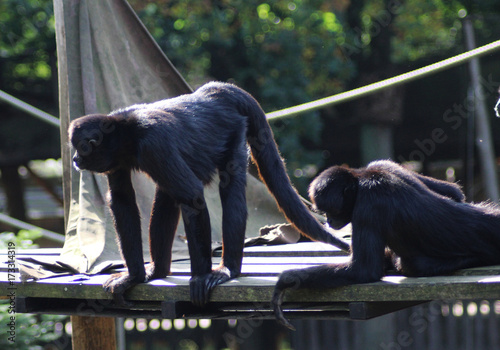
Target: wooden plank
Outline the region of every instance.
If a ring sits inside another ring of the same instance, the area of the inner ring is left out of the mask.
[[[244,248],[245,256],[269,256],[273,257],[280,256],[343,256],[347,255],[345,252],[331,245],[319,242],[299,242],[301,243],[292,244],[265,246],[256,246]],[[38,248],[34,249],[16,249],[16,256],[32,256],[37,255],[52,256],[59,256],[62,250],[61,248]],[[5,250],[0,251],[0,256],[7,255],[7,251]],[[220,257],[220,251],[215,256]]]
[[[313,257],[244,257],[242,267],[241,276],[275,276],[286,270],[293,269],[300,269],[314,266],[322,264],[341,263],[345,262],[350,258],[343,256],[317,256]],[[171,274],[174,276],[189,275],[190,273],[190,261],[172,262]],[[216,268],[219,264],[221,258],[213,258],[213,267]]]
[[[180,317],[184,316],[206,318],[250,317],[273,318],[269,305],[278,274],[285,269],[304,267],[328,263],[345,261],[347,256],[328,255],[327,250],[315,250],[313,245],[301,243],[293,249],[282,249],[280,255],[287,251],[288,256],[257,254],[244,257],[242,277],[216,287],[212,293],[209,306],[204,309],[194,309],[189,300],[189,281],[190,263],[188,259],[173,262],[173,276],[138,285],[127,292],[126,299],[132,303],[131,307],[116,306],[111,296],[102,289],[102,284],[109,275],[88,276],[84,275],[64,276],[24,283],[17,281],[11,286],[7,273],[0,271],[0,298],[6,298],[14,291],[20,312],[59,313],[66,314],[139,317]],[[332,317],[364,319],[399,308],[430,300],[455,299],[496,299],[500,293],[500,265],[457,271],[454,275],[419,278],[409,278],[393,275],[385,277],[381,282],[321,290],[291,290],[286,292],[283,305],[288,317]],[[307,251],[308,256],[293,256],[293,250]],[[263,251],[274,252],[277,246],[269,247],[257,247]],[[221,258],[213,258],[214,266]]]
[[[62,250],[61,248],[37,248],[35,249],[16,249],[16,257],[23,256],[43,255],[50,256],[59,256]],[[7,255],[7,250],[2,250],[4,251],[0,251],[0,256],[5,255]]]
[[[349,314],[351,319],[358,320],[365,320],[380,316],[385,314],[394,312],[406,308],[418,305],[422,303],[418,301],[414,302],[353,302],[349,303]]]
[[[416,278],[407,278],[399,276],[387,276],[380,282],[359,285],[355,285],[323,290],[307,290],[287,291],[284,301],[331,302],[379,301],[415,301],[445,299],[452,299],[497,298],[500,293],[500,277],[482,276],[447,276]],[[112,298],[100,286],[108,278],[107,274],[97,276],[69,276],[53,278],[34,282],[21,283],[17,282],[13,285],[18,296],[36,297],[91,299],[108,300]],[[211,297],[211,301],[220,302],[269,302],[277,277],[273,276],[251,277],[241,277],[214,288]],[[181,301],[189,301],[189,276],[170,276],[165,278],[138,285],[131,289],[126,295],[127,299],[134,301],[162,301],[166,300]],[[8,295],[8,283],[0,283],[0,295]],[[1,281],[5,281],[5,274],[0,274]]]
[[[242,276],[259,275],[276,275],[286,270],[290,269],[305,268],[316,265],[338,263],[344,263],[350,258],[346,256],[319,256],[307,257],[265,256],[243,257]],[[475,275],[479,276],[496,275],[500,274],[500,264],[494,266],[490,266],[467,269],[457,271],[452,275],[463,276],[470,276]],[[178,276],[190,274],[190,261],[187,259],[172,262],[172,275]],[[0,272],[6,272],[8,268],[6,261],[0,260]],[[42,256],[44,257],[37,257],[38,260],[48,262],[52,261],[52,257]],[[221,258],[213,258],[213,268],[217,267],[220,262]],[[112,271],[125,271],[122,267]]]
[[[246,247],[244,250],[244,256],[268,256],[272,257],[287,256],[296,256],[300,257],[315,256],[346,256],[347,253],[331,245],[319,242],[301,242],[294,244],[277,245],[271,246],[264,246]]]
[[[474,268],[464,269],[455,272],[454,275],[461,276],[471,276],[475,275],[478,276],[499,275],[500,273],[500,265],[494,265],[492,266],[486,266]]]
[[[271,319],[275,317],[269,303],[228,303],[212,302],[202,308],[196,307],[189,302],[171,301],[166,301],[154,303],[148,302],[138,302],[129,307],[115,305],[110,301],[106,303],[87,303],[81,300],[73,299],[31,298],[18,298],[19,307],[15,310],[20,313],[66,314],[71,315],[77,311],[79,316],[122,317],[138,317],[171,319],[182,318],[207,318],[218,319],[241,318],[250,318]],[[284,312],[291,318],[304,318],[306,312],[308,317],[325,318],[337,318],[364,320],[399,310],[403,308],[420,304],[420,302],[391,302],[375,303],[371,302],[313,303],[300,302],[302,303],[289,303],[285,304]]]
[[[342,259],[337,261],[337,258],[346,257],[346,253],[330,245],[318,242],[300,242],[302,243],[283,245],[247,247],[244,254],[243,269],[243,274],[251,274],[252,270],[248,268],[248,265],[258,264],[265,265],[292,264],[298,264],[297,268],[307,267],[307,265],[313,265],[345,261]],[[44,248],[42,249],[34,249],[20,250],[16,251],[16,260],[20,261],[24,258],[32,258],[45,263],[51,263],[56,261],[61,252],[61,248]],[[189,272],[190,268],[190,263],[189,259],[173,260],[172,271],[176,274]],[[0,271],[6,272],[7,250],[0,252]],[[259,274],[278,273],[283,271],[286,267],[280,267],[267,271],[264,269],[254,271]],[[218,265],[220,261],[220,255],[213,258],[214,265]]]
[[[188,302],[137,302],[128,307],[115,305],[111,302],[94,301],[90,304],[89,300],[44,298],[20,298],[24,307],[15,311],[22,313],[29,313],[71,315],[98,317],[160,318],[221,319],[249,318],[274,319],[274,315],[269,303],[208,303],[204,308],[197,308]],[[335,318],[349,319],[350,310],[347,303],[323,304],[299,303],[287,304],[285,311],[290,318],[322,318],[326,319]]]

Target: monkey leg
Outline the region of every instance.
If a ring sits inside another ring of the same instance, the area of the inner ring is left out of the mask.
[[[332,288],[348,285],[373,282],[378,281],[383,277],[386,260],[385,257],[385,241],[382,234],[378,230],[374,230],[373,227],[365,228],[356,226],[352,236],[352,244],[353,254],[350,262],[341,264],[333,264],[323,265],[302,269],[289,270],[282,272],[275,286],[271,304],[273,308],[276,319],[283,325],[291,329],[295,329],[285,318],[281,307],[286,290],[293,290],[305,288],[315,288],[319,289]]]
[[[277,321],[284,326],[292,330],[295,330],[294,326],[286,319],[281,306],[285,295],[285,291],[290,290],[290,291],[305,288],[330,288],[359,283],[365,283],[378,280],[382,277],[372,279],[366,276],[364,272],[355,268],[350,264],[331,264],[327,265],[323,265],[302,269],[296,269],[284,271],[280,276],[275,287],[271,303]]]
[[[150,280],[167,276],[170,272],[172,253],[173,240],[175,236],[176,229],[179,221],[180,209],[176,201],[166,193],[162,191],[158,188],[156,192],[155,200],[153,205],[149,230],[150,230],[150,239],[149,243],[151,259],[151,263],[146,269],[146,280]]]
[[[191,292],[192,300],[197,302],[200,306],[208,302],[209,294],[212,289],[216,286],[238,276],[241,270],[247,216],[246,195],[246,170],[247,166],[246,147],[242,147],[239,153],[236,149],[233,154],[232,160],[219,169],[220,182],[219,183],[219,190],[223,212],[222,226],[223,246],[222,260],[220,266],[209,273],[199,276],[193,275],[191,282]]]
[[[474,256],[462,256],[443,258],[427,256],[418,256],[410,258],[400,257],[400,268],[403,275],[414,277],[423,277],[447,274],[460,269],[470,268],[485,265],[484,257]],[[492,261],[491,264],[496,263]]]
[[[216,274],[212,274],[211,249],[211,230],[209,214],[203,197],[198,197],[191,205],[183,204],[181,206],[183,220],[188,241],[188,247],[190,256],[192,277],[190,281],[190,287],[191,301],[198,306],[203,306],[208,302],[209,294],[214,285],[218,284],[220,279],[226,279],[227,275],[223,272]]]
[[[221,266],[217,270],[229,269],[230,278],[235,278],[240,274],[241,268],[246,226],[247,217],[246,190],[245,192],[246,180],[246,158],[242,158],[244,159],[239,166],[235,167],[236,161],[232,162],[231,171],[227,171],[226,176],[221,172],[221,180],[219,184],[219,190],[223,213],[222,230],[223,246]]]

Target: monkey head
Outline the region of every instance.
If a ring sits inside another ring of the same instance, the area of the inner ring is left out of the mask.
[[[351,222],[353,212],[356,198],[358,183],[358,178],[354,170],[343,166],[334,166],[322,172],[319,176],[314,179],[309,188],[309,196],[316,209],[326,214],[328,225],[334,229],[340,229]]]
[[[71,144],[75,150],[73,161],[74,167],[78,170],[86,170],[99,173],[108,173],[119,167],[120,159],[120,134],[117,129],[116,121],[113,117],[100,114],[86,115],[71,122],[69,129],[69,137]]]

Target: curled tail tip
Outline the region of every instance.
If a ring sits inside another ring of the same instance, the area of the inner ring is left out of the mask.
[[[281,307],[285,291],[277,288],[275,288],[275,291],[272,300],[272,305],[277,322],[283,326],[293,331],[296,331],[296,329],[284,316],[284,315],[283,311]]]
[[[291,330],[292,331],[296,331],[296,328],[283,316],[283,312],[279,308],[280,316],[276,315],[278,323],[279,323],[283,326]]]

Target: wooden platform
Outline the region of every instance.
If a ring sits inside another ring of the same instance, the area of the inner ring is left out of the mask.
[[[189,301],[189,260],[173,262],[173,276],[136,286],[127,293],[126,297],[130,304],[129,308],[115,305],[110,295],[104,292],[101,286],[109,275],[71,275],[24,283],[19,282],[19,272],[13,276],[8,274],[6,252],[0,252],[0,298],[14,297],[16,311],[22,313],[43,313],[97,316],[163,318],[273,318],[269,303],[278,274],[283,270],[343,261],[348,258],[335,248],[322,243],[300,243],[290,245],[246,248],[241,277],[217,287],[212,293],[210,303],[203,309],[195,308]],[[455,275],[426,278],[406,278],[402,276],[387,276],[381,282],[323,290],[300,290],[287,292],[284,305],[286,316],[290,318],[336,318],[367,319],[432,300],[469,299],[494,299],[500,297],[500,265],[459,271]],[[58,250],[47,250],[16,251],[16,261],[27,256],[58,256]],[[215,257],[214,264],[218,263],[219,258]],[[16,278],[11,284],[12,277]]]

